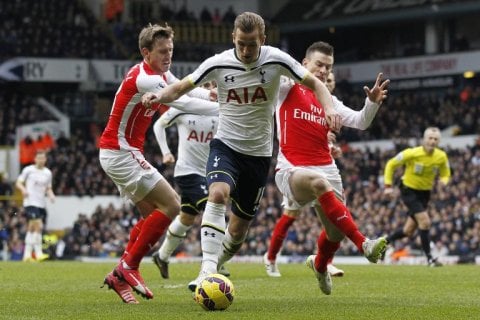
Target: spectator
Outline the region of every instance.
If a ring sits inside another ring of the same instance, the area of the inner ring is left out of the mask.
[[[234,10],[233,8],[234,7],[230,5],[227,10],[224,14],[222,21],[225,23],[229,23],[230,24],[234,22],[237,15]]]

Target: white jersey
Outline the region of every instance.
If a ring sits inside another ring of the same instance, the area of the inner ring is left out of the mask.
[[[41,169],[37,168],[36,165],[29,165],[23,169],[18,179],[19,180],[24,183],[28,195],[23,200],[23,206],[33,206],[41,208],[46,208],[46,194],[48,189],[52,187],[52,172],[48,168],[44,167]]]
[[[256,61],[250,64],[244,64],[236,56],[235,49],[227,50],[204,61],[193,73],[188,76],[193,85],[199,85],[212,80],[216,82],[218,93],[218,101],[220,105],[218,130],[215,137],[234,150],[243,154],[254,156],[271,156],[273,149],[273,116],[277,100],[280,81],[280,76],[285,75],[300,83],[307,75],[309,71],[289,55],[276,48],[262,45],[259,57]]]
[[[209,153],[209,143],[213,138],[217,128],[218,122],[218,116],[206,116],[188,113],[175,109],[171,108],[161,116],[155,123],[153,129],[163,155],[171,153],[167,143],[167,138],[165,132],[165,128],[175,124],[177,125],[178,135],[178,151],[174,174],[175,177],[191,174],[197,174],[202,176],[206,176],[206,165]]]

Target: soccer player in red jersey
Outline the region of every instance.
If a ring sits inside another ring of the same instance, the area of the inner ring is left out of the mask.
[[[155,113],[165,106],[155,104],[148,108],[142,106],[141,97],[146,91],[160,90],[169,84],[179,81],[169,70],[172,60],[174,31],[170,26],[148,25],[139,33],[139,48],[144,60],[131,68],[125,77],[116,93],[109,119],[101,137],[99,157],[100,163],[105,172],[115,183],[121,195],[133,202],[143,217],[131,230],[129,241],[118,265],[106,277],[104,282],[119,295],[125,303],[138,303],[132,293],[132,289],[147,299],[153,298],[153,293],[146,285],[138,270],[142,259],[158,241],[180,210],[179,196],[165,179],[144,157],[143,150],[145,135]],[[184,96],[169,103],[167,107],[173,107],[181,110],[211,115],[218,115],[218,104],[209,101],[211,91],[198,87],[190,96]]]
[[[307,260],[307,265],[314,271],[323,293],[330,294],[332,285],[330,275],[327,271],[327,266],[346,235],[371,262],[377,262],[386,247],[385,237],[374,240],[367,239],[359,230],[344,203],[342,183],[338,168],[333,160],[327,136],[330,129],[325,120],[323,108],[309,89],[300,84],[295,84],[287,80],[281,84],[276,113],[279,147],[275,180],[278,187],[284,196],[285,213],[276,224],[269,249],[263,258],[269,276],[280,276],[275,261],[289,226],[293,223],[301,208],[305,206],[313,206],[324,228],[317,240],[318,252],[316,256],[310,256]],[[365,107],[360,111],[353,111],[333,96],[334,109],[339,113],[344,126],[365,129],[369,126],[387,93],[388,80],[382,82],[380,73],[373,88],[363,87],[367,96]],[[303,65],[322,82],[326,82],[333,65],[333,47],[324,42],[316,42],[309,47],[303,60]]]

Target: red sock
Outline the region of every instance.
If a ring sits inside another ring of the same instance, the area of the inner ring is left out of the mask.
[[[145,219],[135,242],[128,252],[128,253],[124,260],[127,265],[132,268],[138,268],[141,260],[158,241],[168,227],[171,222],[170,218],[160,211],[156,209]]]
[[[340,246],[340,242],[333,242],[327,239],[326,233],[323,229],[320,235],[317,240],[317,245],[318,249],[317,254],[315,260],[315,267],[318,271],[323,273],[326,272],[327,268],[328,261],[332,260],[335,253]]]
[[[359,230],[352,217],[349,211],[346,207],[335,195],[333,191],[329,191],[320,196],[318,200],[325,214],[330,221],[344,234],[353,242],[361,253],[363,253],[362,244],[366,238]]]
[[[136,241],[143,225],[145,219],[141,218],[133,227],[130,232],[129,239],[124,252],[121,257],[121,261],[122,260],[127,256],[133,245]]]
[[[288,229],[293,223],[296,219],[296,217],[289,216],[283,213],[281,217],[277,222],[273,231],[271,238],[267,256],[270,261],[275,261],[278,253],[282,246],[283,242],[286,237]]]

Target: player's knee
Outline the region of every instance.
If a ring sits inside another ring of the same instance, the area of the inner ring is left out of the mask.
[[[226,204],[228,201],[228,196],[229,198],[228,192],[223,188],[218,187],[214,187],[209,190],[209,194],[208,201],[219,204]]]
[[[190,214],[184,213],[186,212],[181,211],[180,214],[180,222],[185,225],[188,226],[189,226],[193,225],[195,220],[195,216]]]
[[[234,226],[230,224],[228,228],[228,231],[233,239],[237,242],[243,242],[246,237],[248,231],[248,227],[244,227],[239,225]]]
[[[174,218],[180,211],[180,202],[176,201],[171,201],[173,202],[168,203],[165,210],[165,214],[172,218]]]
[[[298,210],[285,210],[284,214],[288,216],[293,218],[297,218],[300,214],[300,211]]]
[[[312,180],[312,188],[316,196],[322,195],[324,193],[333,190],[328,180],[321,176],[319,176]]]

